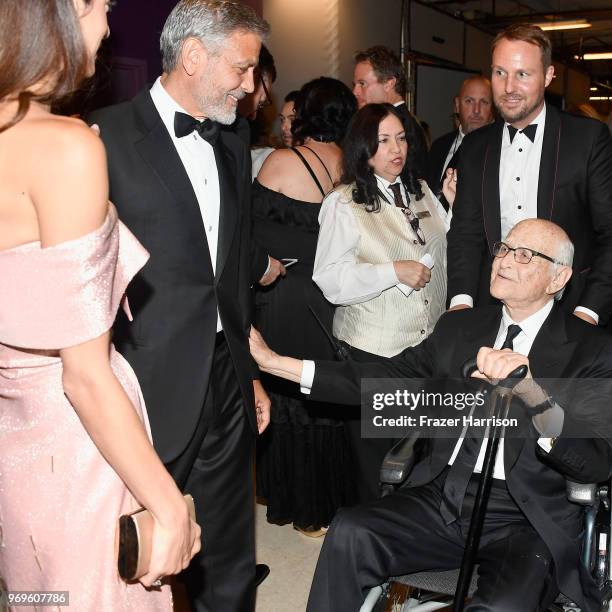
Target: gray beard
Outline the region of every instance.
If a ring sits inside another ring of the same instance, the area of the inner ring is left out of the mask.
[[[237,108],[232,109],[228,109],[223,105],[225,99],[220,101],[205,95],[199,98],[199,107],[207,118],[223,125],[232,125],[236,119]]]
[[[236,109],[232,110],[227,110],[227,109],[214,106],[210,106],[207,110],[206,116],[213,121],[214,121],[223,125],[230,125],[234,123],[236,119]]]

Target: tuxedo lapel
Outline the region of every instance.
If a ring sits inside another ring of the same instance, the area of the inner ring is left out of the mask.
[[[553,213],[559,153],[561,129],[560,115],[554,107],[547,105],[543,139],[539,170],[537,204],[537,212],[538,218],[546,219],[550,220]]]
[[[577,343],[573,341],[568,341],[565,326],[564,313],[560,307],[554,305],[552,310],[536,337],[529,354],[530,369],[534,378],[540,379],[551,378],[559,378],[569,364],[576,347]],[[510,471],[516,462],[524,445],[527,436],[530,420],[524,417],[522,432],[507,440],[504,461],[506,473]]]
[[[195,228],[195,233],[202,237],[196,242],[201,246],[199,256],[203,257],[212,277],[212,266],[202,217],[197,199],[190,180],[168,132],[155,107],[148,91],[143,91],[133,101],[136,114],[143,136],[135,145],[136,150],[159,178],[181,212],[181,217],[186,227]]]
[[[486,147],[483,166],[481,196],[484,226],[490,254],[492,254],[493,243],[501,239],[500,195],[499,190],[499,173],[502,139],[504,123],[499,120],[491,130]]]
[[[474,322],[470,327],[466,326],[463,331],[463,337],[457,344],[454,361],[458,368],[456,373],[451,373],[451,376],[461,377],[461,368],[464,362],[468,359],[475,358],[479,349],[484,346],[492,348],[498,333],[501,320],[501,306],[492,306],[485,308],[478,308],[478,317],[474,317]]]
[[[462,379],[462,367],[466,361],[475,358],[480,348],[484,346],[492,347],[495,341],[498,332],[501,319],[501,306],[492,306],[488,307],[478,307],[476,316],[471,317],[470,323],[464,322],[461,333],[457,336],[450,365],[450,372],[440,372],[440,376],[455,379]],[[441,468],[448,460],[456,444],[456,440],[434,436],[432,443],[432,456],[441,458],[442,466],[436,466]],[[478,387],[479,381],[473,379],[466,385],[472,386],[472,382],[475,383],[473,389],[468,390],[473,393]],[[488,383],[483,383],[484,388],[489,387]]]
[[[234,234],[238,225],[238,188],[236,181],[235,162],[220,138],[214,148],[216,163],[219,177],[220,199],[220,208],[219,229],[215,279],[219,279],[229,254]]]
[[[578,342],[568,340],[566,330],[563,310],[555,304],[550,314],[542,326],[536,337],[529,355],[530,367],[535,378],[559,378],[566,370],[569,365]]]

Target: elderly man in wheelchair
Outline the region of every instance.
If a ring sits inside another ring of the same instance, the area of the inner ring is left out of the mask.
[[[481,503],[479,488],[483,463],[492,477],[488,482],[478,546],[473,559],[479,564],[477,586],[466,609],[472,611],[524,612],[548,609],[560,592],[587,612],[601,611],[602,593],[581,559],[583,508],[567,499],[566,480],[581,483],[607,482],[612,473],[612,434],[605,394],[592,384],[586,403],[575,393],[570,403],[566,396],[555,397],[540,380],[612,379],[612,336],[565,311],[557,302],[572,274],[573,246],[563,229],[545,220],[531,219],[516,224],[503,243],[495,244],[490,290],[503,305],[455,311],[443,315],[430,337],[396,356],[368,364],[346,361],[338,363],[304,361],[278,355],[269,349],[255,329],[251,334],[251,352],[262,370],[295,381],[314,399],[355,405],[361,401],[361,379],[458,379],[463,365],[476,355],[476,367],[471,376],[496,384],[523,367],[527,376],[512,389],[517,399],[505,405],[525,429],[525,435],[498,440],[486,457],[484,441],[464,432],[460,439],[437,438],[428,442],[401,488],[367,505],[341,510],[331,525],[318,562],[308,603],[309,612],[357,612],[372,587],[384,583],[388,577],[431,570],[451,570],[460,566],[466,549],[474,506]]]

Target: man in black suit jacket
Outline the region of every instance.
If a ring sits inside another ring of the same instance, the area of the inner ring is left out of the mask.
[[[595,120],[562,113],[544,101],[544,92],[554,75],[549,38],[537,26],[517,24],[500,33],[493,43],[492,76],[493,98],[502,119],[467,136],[461,147],[457,189],[451,228],[448,234],[448,292],[451,308],[489,303],[488,282],[493,244],[504,237],[512,226],[521,219],[537,217],[552,220],[566,230],[575,245],[574,274],[563,301],[565,309],[592,323],[606,324],[612,311],[612,205],[612,142],[605,125]]]
[[[467,78],[462,84],[459,93],[453,100],[454,110],[459,123],[458,128],[441,136],[433,142],[428,155],[429,171],[427,183],[435,194],[442,192],[442,183],[445,172],[449,168],[456,169],[459,158],[459,152],[463,139],[466,135],[479,128],[490,123],[493,119],[493,112],[491,88],[490,80],[479,75]]]
[[[353,82],[353,93],[357,99],[358,109],[369,103],[389,103],[395,106],[400,114],[406,127],[406,134],[409,146],[413,153],[413,170],[418,178],[426,178],[428,169],[427,155],[428,147],[423,129],[407,107],[404,99],[406,91],[406,78],[401,62],[396,54],[389,48],[382,46],[375,46],[355,54],[355,62]]]
[[[108,152],[111,197],[123,221],[151,254],[150,261],[127,290],[135,322],[116,321],[114,340],[117,347],[132,365],[140,382],[149,415],[155,448],[180,487],[194,496],[203,542],[202,551],[187,570],[186,583],[194,611],[251,611],[254,606],[254,530],[253,453],[255,438],[269,420],[269,401],[258,382],[258,369],[249,354],[247,340],[250,318],[250,155],[244,144],[228,126],[235,120],[237,101],[253,89],[253,73],[268,25],[247,5],[225,1],[181,0],[167,19],[161,38],[164,73],[154,84],[131,101],[96,112],[91,119],[97,123]]]
[[[608,479],[612,471],[612,450],[607,393],[593,385],[592,402],[584,402],[582,397],[567,403],[565,395],[550,396],[543,378],[609,378],[612,374],[612,338],[605,332],[566,313],[554,303],[571,275],[572,245],[562,228],[541,219],[520,222],[496,251],[491,280],[491,293],[505,304],[445,314],[429,338],[395,357],[368,364],[353,362],[304,362],[276,355],[252,332],[252,351],[261,368],[301,383],[313,399],[347,403],[360,401],[362,378],[460,378],[463,362],[477,354],[478,378],[489,380],[504,378],[521,364],[529,367],[528,375],[515,389],[516,399],[508,416],[518,418],[522,437],[506,437],[500,444],[478,557],[480,576],[477,591],[466,610],[498,610],[522,612],[545,609],[560,590],[579,604],[582,610],[599,611],[600,595],[593,579],[584,571],[580,559],[581,509],[566,499],[566,478],[580,482],[598,482]],[[464,440],[435,438],[428,440],[404,486],[387,497],[364,506],[340,511],[330,527],[318,563],[307,608],[313,612],[348,612],[358,609],[369,588],[381,583],[389,576],[431,569],[452,569],[460,565],[479,479],[476,457],[480,441],[476,445],[459,498],[457,479],[473,441],[469,435]]]

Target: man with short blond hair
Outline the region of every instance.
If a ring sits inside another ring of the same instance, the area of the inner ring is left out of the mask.
[[[529,24],[514,24],[494,38],[492,49],[492,95],[500,118],[496,123],[477,130],[467,136],[462,144],[458,172],[458,181],[451,228],[448,234],[448,292],[451,308],[464,308],[489,302],[488,281],[494,243],[505,238],[511,228],[522,219],[535,218],[549,219],[564,228],[575,245],[574,274],[562,302],[567,311],[593,324],[607,324],[612,313],[612,208],[610,201],[612,190],[612,141],[606,127],[599,121],[562,112],[545,102],[545,91],[554,76],[550,39],[539,27]]]

